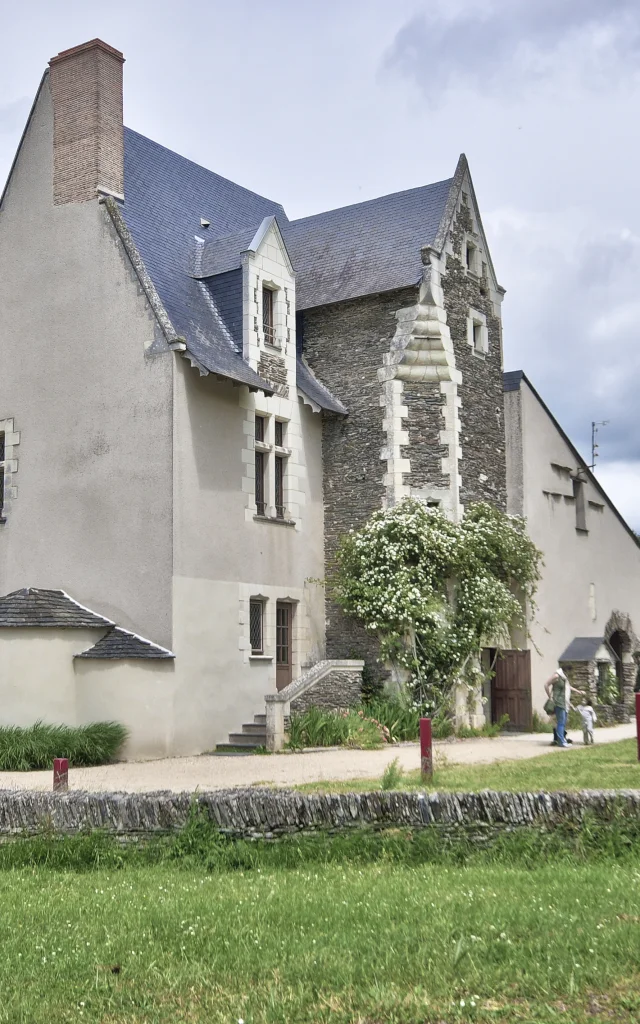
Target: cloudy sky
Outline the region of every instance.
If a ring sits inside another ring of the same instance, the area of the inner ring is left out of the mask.
[[[60,50],[98,36],[125,52],[125,122],[133,128],[236,181],[283,203],[292,218],[449,177],[462,150],[468,155],[498,278],[507,291],[504,304],[505,368],[523,368],[584,455],[590,455],[590,420],[611,420],[602,431],[598,475],[632,525],[640,530],[640,442],[637,407],[640,399],[640,217],[638,111],[640,107],[640,3],[636,0],[409,0],[234,0],[131,0],[88,6],[85,0],[36,0],[4,10],[0,70],[0,177],[4,180],[46,60]]]

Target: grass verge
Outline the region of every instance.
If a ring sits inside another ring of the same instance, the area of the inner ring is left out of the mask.
[[[613,743],[553,751],[540,757],[515,761],[506,760],[486,765],[465,765],[449,764],[439,751],[436,756],[436,766],[431,784],[426,787],[418,770],[403,773],[396,789],[428,789],[440,791],[475,791],[486,789],[509,791],[546,791],[592,789],[640,789],[640,764],[637,759],[637,745],[635,740],[625,740]],[[382,780],[363,779],[344,782],[336,781],[305,784],[295,788],[307,792],[347,792],[376,790],[382,788]]]
[[[106,764],[114,760],[127,735],[126,728],[115,722],[100,722],[78,727],[37,723],[27,728],[7,726],[0,727],[0,771],[30,771],[51,769],[54,758],[67,757],[71,766],[78,767]]]
[[[629,1024],[640,1014],[638,955],[640,939],[640,895],[637,862],[540,864],[533,868],[501,864],[460,867],[427,864],[410,867],[387,861],[366,865],[349,863],[211,873],[181,862],[179,870],[167,864],[75,873],[26,869],[0,872],[0,903],[3,917],[0,1020],[9,1024],[62,1024],[78,1020],[106,1024],[213,1024],[242,1021],[246,1024],[382,1024],[431,1024],[464,1021],[567,1021],[584,1024],[602,1010],[602,1019]]]

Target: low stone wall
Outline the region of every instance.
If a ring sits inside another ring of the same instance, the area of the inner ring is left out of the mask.
[[[611,705],[593,704],[596,713],[599,725],[605,726],[630,723],[631,719],[630,709],[624,703]]]
[[[350,794],[312,794],[266,789],[248,789],[189,794],[164,792],[140,794],[74,792],[58,794],[29,791],[0,791],[0,838],[49,830],[67,835],[90,829],[100,829],[119,836],[153,835],[184,829],[195,807],[204,814],[226,835],[248,838],[273,838],[291,833],[337,832],[358,828],[433,828],[447,832],[457,829],[481,835],[526,826],[550,828],[566,822],[579,824],[589,812],[605,822],[616,814],[640,819],[640,790],[579,792],[575,793],[504,793],[488,791],[467,794],[403,792],[381,792]]]
[[[362,687],[362,669],[352,671],[338,670],[330,672],[315,685],[291,701],[290,710],[292,714],[301,714],[313,707],[319,707],[327,709],[337,709],[355,706],[361,701]]]

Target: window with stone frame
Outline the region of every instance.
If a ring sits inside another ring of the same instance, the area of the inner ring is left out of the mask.
[[[277,335],[275,323],[275,290],[263,285],[262,292],[263,334],[265,342],[275,347],[278,347]]]
[[[266,466],[266,453],[262,450],[256,448],[255,453],[255,496],[256,510],[258,515],[263,516],[266,514],[266,501],[265,488]],[[265,416],[255,415],[255,441],[259,443],[264,443],[265,439]]]
[[[472,273],[478,275],[479,273],[479,256],[477,247],[470,241],[468,239],[465,246],[465,265],[467,270]]]
[[[484,359],[489,350],[488,331],[486,321],[486,315],[476,310],[471,309],[468,317],[467,328],[468,341],[474,355]]]
[[[249,607],[250,614],[249,619],[251,655],[264,655],[264,601],[261,599],[251,599]]]
[[[285,459],[281,456],[275,456],[275,499],[276,517],[280,519],[285,519],[284,479],[285,477]]]

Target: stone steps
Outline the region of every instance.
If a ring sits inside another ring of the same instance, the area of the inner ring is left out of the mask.
[[[219,744],[215,747],[217,752],[223,752],[240,749],[247,750],[266,747],[266,715],[261,714],[254,716],[254,722],[242,724],[242,732],[229,734],[229,742],[225,744]]]

